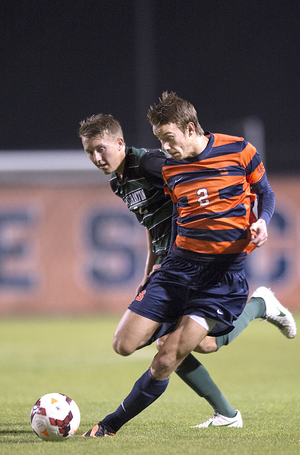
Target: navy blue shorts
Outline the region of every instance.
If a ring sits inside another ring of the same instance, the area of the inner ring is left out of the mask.
[[[154,321],[165,323],[154,336],[153,341],[161,336],[174,330],[179,318],[184,315],[195,315],[216,321],[216,325],[209,334],[213,336],[220,336],[230,332],[234,328],[232,324],[242,312],[247,301],[249,290],[245,274],[243,262],[234,264],[219,262],[200,262],[184,258],[173,251],[162,263],[160,269],[153,273],[141,291],[129,307],[131,311]]]

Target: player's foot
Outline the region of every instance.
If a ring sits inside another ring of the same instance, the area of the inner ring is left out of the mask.
[[[197,428],[218,427],[223,427],[238,428],[242,428],[243,426],[243,422],[242,417],[240,411],[237,410],[236,416],[232,418],[227,417],[222,415],[218,413],[215,413],[214,416],[209,419],[205,422],[192,427],[190,428]]]
[[[272,291],[265,287],[258,287],[251,297],[259,297],[263,299],[265,303],[266,307],[266,312],[262,318],[279,328],[282,334],[289,339],[295,338],[297,332],[296,325],[295,321],[291,313],[284,307],[280,303],[275,297]]]
[[[117,435],[114,433],[105,425],[100,421],[90,430],[84,433],[81,437],[91,437],[95,438],[104,437],[109,437]]]

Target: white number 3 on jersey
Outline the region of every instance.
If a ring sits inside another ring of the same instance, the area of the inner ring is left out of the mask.
[[[209,204],[208,194],[207,189],[203,188],[197,191],[197,195],[200,196],[198,200],[200,207],[201,207],[205,206]]]

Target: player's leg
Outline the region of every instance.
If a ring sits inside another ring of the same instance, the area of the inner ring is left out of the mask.
[[[197,321],[189,316],[183,316],[178,326],[174,332],[170,333],[154,358],[150,368],[151,374],[155,379],[160,380],[167,379],[170,375],[192,351],[208,333],[209,329],[213,327],[215,323],[214,321],[207,321],[203,318],[198,318]],[[211,327],[210,327],[206,324],[211,324]]]
[[[127,356],[131,354],[140,347],[146,344],[156,330],[160,327],[160,323],[147,318],[127,309],[120,321],[116,329],[113,340],[113,349],[119,354],[123,356]]]
[[[175,372],[179,378],[185,382],[198,396],[205,399],[212,407],[214,411],[214,414],[219,414],[226,417],[231,418],[235,417],[237,412],[236,410],[228,401],[214,382],[206,368],[191,354],[189,354],[176,369]],[[167,335],[157,340],[156,345],[158,350],[161,348],[168,335]],[[203,341],[209,338],[216,339],[213,337],[206,337]]]
[[[197,322],[189,316],[183,316],[177,328],[168,337],[160,350],[156,355],[151,365],[150,370],[147,371],[138,379],[130,393],[115,412],[107,416],[92,429],[82,436],[100,437],[105,436],[105,432],[113,434],[127,422],[156,400],[164,391],[168,384],[169,376],[201,341],[207,334],[214,324],[207,325],[208,322],[199,317]],[[151,295],[151,282],[147,294],[145,293],[141,300],[145,297],[144,304],[148,299],[148,306],[147,311],[150,311],[155,300],[159,303],[166,300],[168,293],[163,287],[159,287],[159,291],[163,291],[164,296],[154,299],[158,288],[156,282],[152,294]],[[124,323],[126,331],[121,323],[120,330],[121,335],[119,339],[126,337],[127,329],[131,327]],[[118,345],[117,349],[126,352],[131,352],[131,348],[121,349]],[[165,309],[174,311],[174,307],[170,305]],[[200,319],[207,324],[206,325],[199,322]],[[170,285],[169,290],[174,290]],[[177,295],[177,301],[181,297]],[[168,297],[173,301],[172,296]],[[124,319],[126,323],[127,315]]]
[[[150,368],[137,380],[129,394],[115,412],[107,416],[90,430],[83,435],[83,437],[96,437],[110,436],[114,434],[127,422],[137,415],[156,400],[166,389],[169,381],[169,377],[172,372],[191,351],[207,334],[207,330],[202,326],[187,316],[183,316],[178,328],[170,334],[161,348],[154,358]]]
[[[91,429],[82,435],[82,437],[92,437],[96,438],[115,435],[121,427],[155,401],[166,389],[170,379],[160,381],[155,379],[151,375],[149,368],[135,383],[131,391],[114,413],[108,415]]]
[[[214,382],[206,368],[190,353],[177,368],[175,372],[189,387],[197,393],[197,395],[205,399],[212,407],[215,414],[217,413],[228,418],[232,418],[236,415],[237,411],[228,401]]]

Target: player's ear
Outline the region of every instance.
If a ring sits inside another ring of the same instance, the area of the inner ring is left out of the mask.
[[[189,136],[193,134],[194,132],[195,134],[195,124],[193,122],[189,122],[187,125],[187,132]]]
[[[120,148],[121,147],[124,145],[124,138],[120,137],[117,138],[117,142]]]

